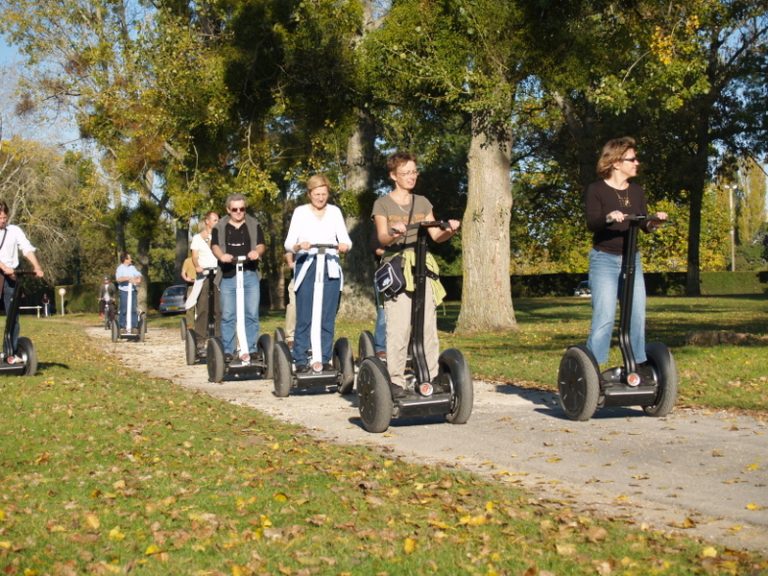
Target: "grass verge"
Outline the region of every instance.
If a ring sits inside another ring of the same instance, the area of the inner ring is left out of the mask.
[[[364,447],[338,446],[317,440],[295,427],[277,422],[253,410],[229,404],[123,368],[88,342],[76,320],[24,321],[24,332],[36,343],[41,361],[39,374],[31,378],[3,377],[0,407],[0,567],[4,574],[72,576],[82,574],[303,575],[322,574],[757,574],[768,569],[767,559],[633,526],[621,520],[600,519],[578,514],[561,502],[544,503],[505,483],[486,481],[458,470],[414,465]]]

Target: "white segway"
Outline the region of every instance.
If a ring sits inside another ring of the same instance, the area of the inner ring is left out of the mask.
[[[354,364],[351,350],[348,340],[342,336],[334,344],[331,366],[324,365],[321,371],[296,372],[291,351],[285,341],[276,342],[274,349],[274,394],[279,397],[287,397],[292,389],[306,389],[315,388],[325,390],[334,389],[341,394],[351,393],[354,382]],[[307,361],[309,366],[322,363],[321,326],[323,298],[338,298],[338,294],[324,295],[326,260],[327,255],[336,256],[338,246],[334,244],[312,244],[310,247],[316,260],[313,295],[312,315],[310,337],[310,353]]]
[[[129,291],[121,291],[121,297],[127,297],[126,314],[126,325],[123,330],[118,326],[118,322],[113,322],[111,326],[111,336],[113,343],[121,339],[132,341],[144,342],[146,334],[146,314],[142,311],[137,311],[138,321],[136,328],[133,325],[133,319],[132,308],[135,289],[132,285]]]
[[[272,337],[268,334],[262,334],[257,340],[257,352],[247,360],[242,360],[241,356],[249,353],[249,344],[247,340],[245,325],[244,282],[244,265],[246,260],[246,256],[239,256],[235,264],[236,276],[236,325],[237,345],[236,352],[230,362],[226,362],[223,345],[219,337],[209,337],[207,345],[207,362],[209,381],[219,383],[223,381],[225,375],[231,375],[235,377],[262,377],[268,379],[272,379],[272,365],[271,361],[273,354]]]

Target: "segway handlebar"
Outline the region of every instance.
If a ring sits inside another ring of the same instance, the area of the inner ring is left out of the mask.
[[[434,221],[423,221],[406,225],[406,230],[413,230],[421,228],[431,228],[438,227],[444,230],[450,229],[450,224],[448,221],[440,220]],[[389,232],[396,233],[397,231],[391,228]]]

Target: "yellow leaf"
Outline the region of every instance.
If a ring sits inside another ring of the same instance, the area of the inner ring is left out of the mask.
[[[755,511],[762,510],[763,506],[760,505],[755,503],[748,503],[745,508],[751,511]]]
[[[279,492],[274,495],[274,500],[278,502],[286,502],[288,499],[287,495],[281,492]]]
[[[394,461],[390,460],[385,460],[383,464],[385,468],[387,468],[391,467],[394,463]]]
[[[242,567],[238,565],[232,565],[231,570],[231,572],[232,576],[243,576],[245,573]]]
[[[487,501],[485,505],[485,510],[490,513],[491,512],[493,512],[495,508],[495,506],[494,502],[490,501]]]
[[[564,556],[568,556],[573,555],[576,551],[575,544],[563,544],[556,544],[556,550],[559,555]]]
[[[703,549],[701,555],[704,558],[716,558],[718,555],[717,551],[714,547],[708,546]]]
[[[4,549],[7,550],[11,548],[11,542],[9,541],[0,541],[0,549]]]
[[[4,510],[0,509],[0,521],[6,520],[5,519],[5,514]]]
[[[758,463],[751,463],[753,464],[749,464],[746,468],[747,471],[756,471],[760,469],[760,464]]]
[[[150,544],[146,549],[144,554],[148,556],[157,554],[160,552],[160,548],[156,545],[154,544]]]
[[[125,534],[121,532],[121,531],[119,527],[113,527],[110,531],[108,536],[111,541],[121,541],[125,538]]]
[[[260,522],[262,527],[267,528],[265,527],[269,527],[273,526],[271,521],[267,516],[262,514],[261,516],[260,514]]]
[[[100,522],[96,514],[91,513],[87,513],[84,518],[87,528],[93,531],[97,531],[100,527]]]
[[[405,554],[411,554],[415,551],[416,547],[416,541],[412,538],[405,538],[403,545],[403,549]]]

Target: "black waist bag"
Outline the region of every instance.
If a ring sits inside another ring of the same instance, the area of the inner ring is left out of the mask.
[[[386,297],[393,298],[405,290],[405,278],[402,263],[402,256],[398,255],[381,265],[376,271],[374,277],[375,285],[377,290]]]

